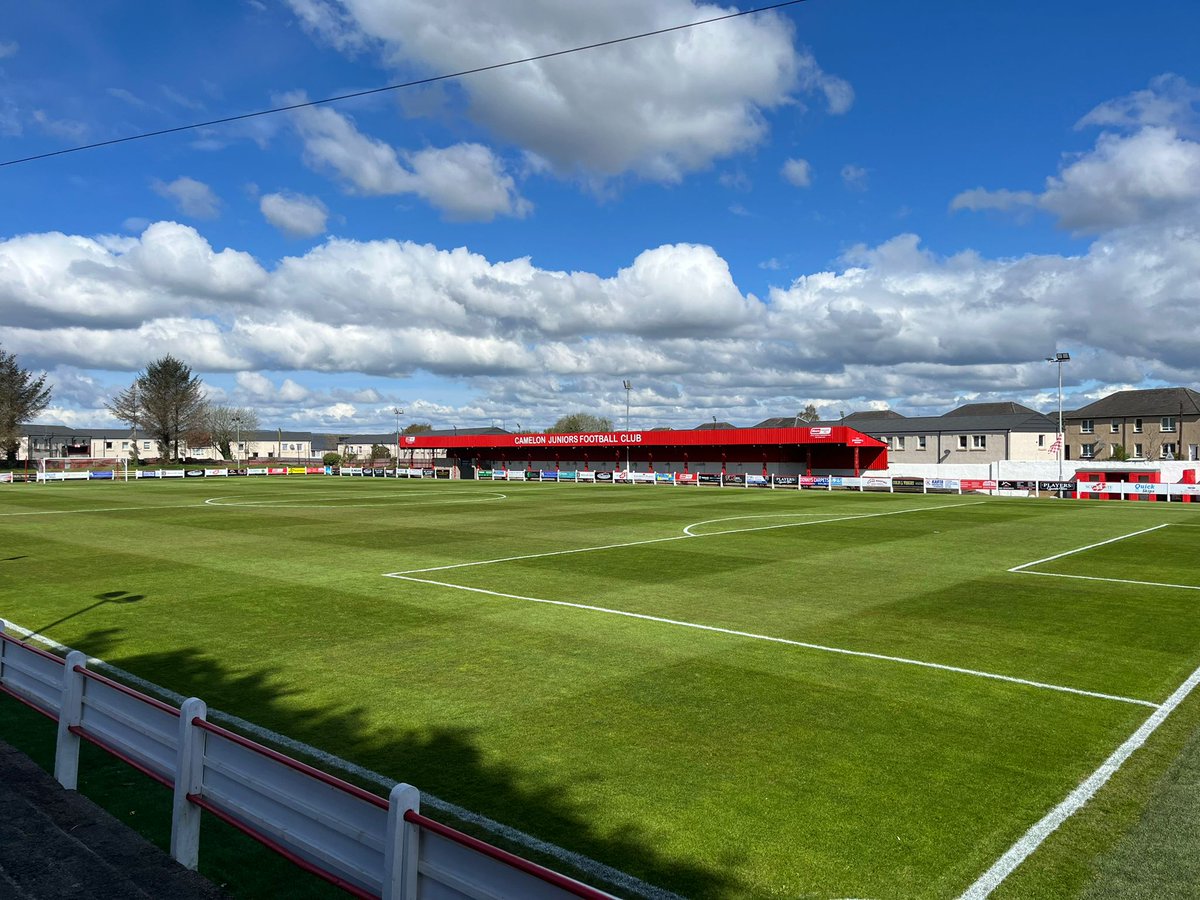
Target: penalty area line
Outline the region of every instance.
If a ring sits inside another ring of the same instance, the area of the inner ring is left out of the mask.
[[[391,575],[400,580],[447,588],[494,597],[571,608],[755,640],[846,656],[907,665],[988,679],[1040,689],[1143,706],[1158,710],[1159,705],[1151,701],[1069,687],[1006,675],[914,659],[835,647],[657,616],[568,601],[530,597],[403,575]]]
[[[987,501],[975,501],[963,503],[954,503],[928,507],[917,507],[878,513],[860,514],[829,518],[814,522],[801,522],[727,530],[700,534],[691,533],[690,529],[709,522],[700,522],[685,526],[683,534],[643,540],[506,557],[460,563],[387,573],[383,573],[384,577],[399,578],[403,576],[543,558],[657,544],[691,539],[787,528],[804,527],[855,520],[948,509],[982,504]]]
[[[1200,667],[1189,677],[1133,734],[1059,804],[1035,824],[974,883],[961,895],[960,900],[984,900],[1064,822],[1087,803],[1182,702],[1200,682]]]
[[[1168,527],[1172,523],[1164,523],[1159,525],[1126,534],[1088,545],[1063,552],[1047,557],[1010,568],[1006,571],[1012,573],[1017,573],[1034,566],[1117,542],[1121,541]],[[1029,573],[1033,574],[1044,574],[1042,573]]]

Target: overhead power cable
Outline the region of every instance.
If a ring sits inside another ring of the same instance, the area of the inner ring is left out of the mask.
[[[235,115],[60,149],[30,156],[0,162],[0,167],[12,166],[58,156],[192,130],[220,125],[305,108],[335,103],[365,96],[415,87],[610,46],[697,27],[736,18],[797,5],[807,0],[784,0],[773,4],[727,14],[693,22],[509,61],[348,93],[326,98],[281,106]]]

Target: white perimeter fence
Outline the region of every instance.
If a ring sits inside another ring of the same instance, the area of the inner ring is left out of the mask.
[[[484,469],[473,472],[476,481],[612,484],[633,484],[671,486],[872,491],[898,493],[983,493],[1008,496],[1030,496],[1047,493],[1084,499],[1133,499],[1200,502],[1200,484],[1105,481],[1046,480],[1029,478],[959,477],[932,477],[918,474],[838,475],[778,475],[582,470],[577,471]],[[321,475],[443,480],[459,477],[456,468],[414,468],[280,467],[240,469],[194,469],[137,471],[137,478],[179,478],[253,476],[317,476]],[[37,472],[38,481],[113,480],[122,477],[114,470],[86,471]],[[0,482],[13,481],[13,473],[0,473]]]
[[[393,900],[501,900],[556,900],[571,897],[611,900],[612,896],[445,826],[420,814],[418,789],[398,783],[385,799],[207,721],[204,701],[190,697],[178,709],[88,669],[84,653],[72,650],[65,659],[7,635],[0,619],[0,690],[58,723],[54,777],[68,790],[77,787],[80,739],[93,743],[174,792],[170,854],[186,867],[197,868],[201,811],[214,815],[298,865],[357,897]]]

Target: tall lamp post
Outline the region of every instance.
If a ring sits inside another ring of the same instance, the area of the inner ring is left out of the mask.
[[[1058,368],[1058,458],[1059,482],[1063,482],[1063,460],[1065,445],[1065,438],[1063,422],[1063,383],[1062,364],[1070,360],[1070,354],[1066,352],[1056,352],[1054,356],[1045,358],[1047,362],[1056,363]]]
[[[631,381],[627,379],[623,381],[623,387],[626,393],[626,415],[625,419],[627,447],[627,466],[626,471],[629,472],[631,468],[630,459],[630,450],[628,444],[628,433],[630,426],[630,393],[632,388]]]
[[[396,445],[395,467],[398,472],[400,455],[400,418],[403,414],[404,410],[398,407],[393,407],[392,412],[395,417]]]
[[[240,430],[242,423],[242,419],[240,414],[235,413],[232,419],[232,421],[235,426],[235,444],[233,456],[235,462],[239,461],[240,441]]]

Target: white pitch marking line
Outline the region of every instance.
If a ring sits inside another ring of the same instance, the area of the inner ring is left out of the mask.
[[[620,543],[483,560],[388,573],[384,573],[384,577],[400,577],[406,575],[448,570],[532,559],[624,548],[690,539],[782,528],[801,527],[845,521],[928,511],[982,504],[988,501],[976,501],[965,503],[954,503],[935,506],[914,508],[878,513],[852,515],[826,519],[816,522],[803,522],[697,534],[689,533],[687,529],[706,523],[700,522],[685,527],[684,534],[658,538]]]
[[[1019,571],[1015,573],[1018,574],[1047,577],[1066,578],[1094,581],[1169,588],[1180,589],[1200,590],[1200,586],[1123,579],[1071,574],[1029,571]]]
[[[428,491],[410,491],[405,493],[335,494],[308,496],[297,495],[278,499],[250,499],[243,495],[232,495],[210,498],[203,502],[207,505],[231,508],[314,509],[343,508],[367,508],[387,506],[402,503],[416,494],[438,496],[436,500],[413,500],[410,505],[442,505],[460,503],[475,503],[492,502],[509,499],[506,494],[491,491],[478,494],[461,491],[443,493]],[[363,499],[371,500],[388,499],[392,503],[358,503]],[[448,499],[461,496],[467,499]],[[346,501],[339,504],[331,501]]]
[[[1149,701],[1024,679],[1017,677],[918,660],[834,647],[685,621],[586,604],[518,595],[403,575],[393,575],[399,579],[416,583],[449,588],[496,597],[579,609],[780,644],[842,655],[910,665],[985,678],[1071,694],[1158,708],[1158,704]]]
[[[562,861],[593,877],[637,894],[650,900],[684,900],[684,898],[578,853],[560,847],[425,792],[421,790],[421,802],[464,821],[470,822],[512,842]],[[234,726],[239,730],[281,747],[304,754],[322,763],[375,784],[388,791],[397,784],[396,780],[284,735],[272,731],[234,715],[210,708],[208,717]],[[95,657],[88,657],[88,667],[102,670],[159,697],[179,705],[186,699],[183,695],[146,680]],[[32,632],[6,620],[0,620],[14,632],[65,654],[72,648]]]
[[[1145,722],[1084,781],[1059,804],[1033,826],[973,884],[962,894],[960,900],[982,900],[987,897],[1068,818],[1083,807],[1182,702],[1200,682],[1200,667],[1189,677]]]
[[[1137,531],[1060,553],[1041,559],[1010,568],[1008,572],[1016,573],[1033,566],[1052,561],[1068,556],[1151,532],[1168,527],[1172,523],[1164,523],[1159,525]]]
[[[139,511],[190,508],[198,508],[203,507],[203,503],[151,506],[137,507],[122,507],[67,510],[43,510],[0,513],[0,517],[20,517],[24,516],[82,514],[109,512]]]

